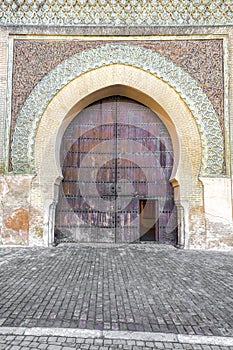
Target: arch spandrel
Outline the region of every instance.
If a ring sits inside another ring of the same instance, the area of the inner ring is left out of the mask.
[[[35,140],[38,126],[49,104],[57,94],[71,82],[84,74],[100,68],[115,65],[123,65],[137,68],[142,71],[149,73],[152,77],[157,78],[171,87],[181,98],[185,102],[192,114],[198,127],[201,140],[202,156],[200,175],[218,175],[222,173],[223,155],[223,139],[218,119],[212,105],[205,94],[192,77],[179,67],[157,54],[150,51],[150,50],[122,44],[107,44],[102,46],[76,54],[69,59],[63,62],[42,79],[32,92],[26,101],[17,121],[13,139],[12,150],[12,158],[13,168],[15,173],[29,173],[34,171],[34,154]],[[134,84],[137,89],[137,80],[132,78],[131,86]],[[115,81],[115,85],[117,82],[118,74],[115,69]],[[173,110],[174,118],[177,111]],[[213,137],[213,129],[215,132],[215,137]],[[170,99],[169,94],[165,98]]]

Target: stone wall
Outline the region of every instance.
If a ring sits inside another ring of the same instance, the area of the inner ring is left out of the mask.
[[[0,226],[0,244],[13,245],[29,245],[29,222],[30,200],[30,193],[32,177],[31,175],[0,175],[0,219],[1,217]]]
[[[231,185],[231,177],[201,178],[200,179],[201,183],[202,181],[204,205],[198,208],[190,210],[189,225],[189,247],[199,249],[219,249],[224,250],[233,249],[233,235],[232,212]]]
[[[8,138],[8,131],[6,126],[7,102],[7,91],[8,69],[8,49],[9,41],[8,32],[4,29],[0,27],[0,175],[5,169],[6,161],[6,154],[7,152],[6,141]]]

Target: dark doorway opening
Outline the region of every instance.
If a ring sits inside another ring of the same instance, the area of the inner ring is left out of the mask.
[[[139,200],[140,222],[140,241],[159,241],[158,219],[158,202],[157,200],[149,199],[141,199]]]

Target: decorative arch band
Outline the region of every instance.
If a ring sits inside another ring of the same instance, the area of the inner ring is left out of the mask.
[[[217,116],[212,105],[203,91],[189,74],[182,69],[158,54],[147,49],[121,44],[107,44],[95,48],[81,52],[64,61],[46,75],[34,89],[27,99],[18,117],[13,137],[12,150],[12,157],[13,171],[16,173],[30,173],[34,171],[34,145],[37,129],[42,116],[53,97],[66,85],[74,79],[83,74],[95,69],[112,64],[122,64],[136,67],[152,74],[159,78],[172,87],[186,103],[195,118],[199,130],[202,147],[202,153],[201,176],[220,175],[222,171],[224,147],[223,146],[223,138]]]

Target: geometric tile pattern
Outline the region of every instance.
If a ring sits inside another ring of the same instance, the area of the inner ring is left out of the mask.
[[[232,0],[217,0],[213,1],[205,0],[149,0],[151,1],[143,0],[139,1],[133,0],[58,0],[1,0],[0,7],[0,24],[7,25],[11,24],[16,25],[71,25],[120,26],[161,26],[210,25],[232,25],[233,11]]]
[[[34,144],[36,132],[39,122],[47,106],[57,92],[75,78],[86,72],[105,66],[117,63],[136,67],[152,74],[158,77],[166,83],[173,87],[176,91],[186,103],[194,116],[200,133],[202,146],[202,153],[201,176],[220,175],[222,172],[224,147],[222,134],[218,119],[215,111],[207,96],[192,77],[188,73],[165,58],[150,50],[124,44],[108,44],[88,50],[85,50],[64,61],[47,74],[36,86],[27,99],[18,117],[13,137],[12,150],[12,157],[13,169],[15,173],[29,173],[33,172],[34,166]]]
[[[145,39],[141,40],[125,40],[120,42],[129,45],[133,45],[148,49],[163,56],[185,70],[192,76],[207,95],[215,110],[218,116],[224,138],[224,97],[223,40],[221,39],[183,39],[176,40],[149,40]],[[95,40],[81,40],[33,39],[21,39],[14,39],[13,55],[14,53],[13,68],[12,95],[12,110],[11,114],[12,122],[11,127],[13,132],[17,117],[27,97],[40,80],[54,68],[63,61],[84,50],[93,48],[97,46],[102,45],[107,42],[99,39]],[[113,43],[118,41],[108,39],[108,43]]]

